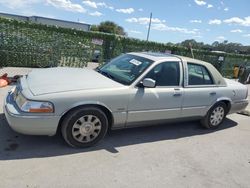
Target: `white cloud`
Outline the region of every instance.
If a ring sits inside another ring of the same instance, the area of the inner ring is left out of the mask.
[[[125,20],[126,22],[133,23],[137,23],[138,21],[138,19],[136,18],[129,18]]]
[[[217,39],[215,40],[220,41],[224,41],[226,38],[223,36],[219,36],[215,38]]]
[[[229,11],[229,8],[227,7],[223,9],[225,10],[223,11]]]
[[[207,7],[208,8],[213,8],[213,5],[212,4],[208,4]]]
[[[99,17],[103,15],[101,12],[95,11],[96,12],[89,13],[89,15]]]
[[[13,9],[20,8],[24,8],[29,6],[33,4],[41,2],[43,0],[0,0],[0,4],[6,7]]]
[[[134,18],[129,18],[125,20],[126,22],[135,23],[141,24],[144,25],[149,23],[150,22],[150,18],[146,17],[135,18],[133,17]],[[157,18],[152,18],[151,22],[154,23],[164,23],[165,21],[166,20],[161,20]]]
[[[108,6],[105,2],[101,2],[96,4],[98,5],[96,6],[100,7],[109,8],[107,9],[113,10],[115,8],[112,6]]]
[[[219,25],[223,22],[222,21],[218,19],[213,19],[215,20],[209,20],[208,24],[209,23],[211,25]]]
[[[194,0],[195,3],[200,6],[203,6],[207,4],[204,0]]]
[[[202,23],[202,20],[190,20],[190,23]]]
[[[196,35],[192,37],[196,38],[203,38],[203,36],[199,35]]]
[[[138,11],[142,12],[144,10],[141,8],[139,8]]]
[[[179,32],[187,34],[197,34],[197,29],[190,30],[185,28],[177,27],[171,27],[166,25],[165,22],[166,22],[165,20],[161,20],[158,18],[152,18],[151,23],[152,21],[152,26],[151,28],[152,30],[165,31]],[[126,22],[135,23],[143,25],[145,25],[149,24],[150,19],[148,17],[144,17],[136,18],[132,17],[134,18],[129,18],[125,20]]]
[[[97,4],[93,1],[92,1],[87,0],[82,2],[83,4],[92,8],[97,8]]]
[[[87,6],[93,8],[97,9],[99,7],[107,8],[112,10],[115,8],[111,6],[109,6],[104,2],[96,2],[89,0],[84,0],[82,3]]]
[[[128,8],[126,9],[116,9],[116,11],[122,13],[126,14],[130,14],[134,12],[134,9],[132,8]]]
[[[98,6],[107,8],[108,7],[106,3],[104,2],[100,2],[95,4]]]
[[[162,31],[167,30],[167,28],[166,24],[160,23],[155,23],[157,24],[152,24],[152,28],[153,30],[157,30]]]
[[[19,11],[22,12],[20,13],[26,16],[35,16],[33,15],[38,16],[50,18],[56,18],[54,15],[45,13],[44,12],[40,13],[42,12],[37,12],[29,9],[26,9]]]
[[[162,31],[166,31],[179,32],[187,34],[196,34],[196,31],[192,30],[189,30],[185,28],[177,27],[172,27],[165,25],[167,24],[160,23],[156,23],[158,24],[152,24],[152,29],[155,30]]]
[[[138,34],[142,34],[142,32],[141,31],[133,30],[128,30],[129,33]]]
[[[245,37],[250,37],[250,34],[244,34],[246,35],[242,35]]]
[[[229,24],[233,24],[243,26],[250,26],[250,16],[247,17],[243,18],[245,19],[242,19],[238,17],[231,17],[233,18],[223,20],[223,22]]]
[[[83,13],[87,11],[79,4],[73,3],[69,0],[46,0],[47,3],[57,8],[63,9],[69,11],[75,12],[79,12]]]
[[[236,33],[242,33],[243,31],[239,29],[234,29],[236,30],[232,30],[229,32]]]

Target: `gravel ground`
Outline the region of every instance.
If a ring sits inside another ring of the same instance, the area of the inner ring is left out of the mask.
[[[110,132],[100,144],[94,147],[87,149],[73,149],[64,144],[60,136],[51,137],[43,136],[27,136],[21,135],[12,131],[5,120],[2,110],[4,97],[11,86],[0,90],[0,187],[4,188],[57,187],[131,187],[223,187],[250,187],[250,117],[237,114],[229,115],[225,122],[218,130],[214,131],[206,130],[201,128],[198,122],[175,123],[142,128],[137,128]]]

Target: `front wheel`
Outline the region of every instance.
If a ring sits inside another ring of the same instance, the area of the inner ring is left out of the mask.
[[[211,128],[215,128],[219,127],[219,126],[224,120],[226,116],[227,110],[226,104],[222,102],[218,102],[220,103],[215,104],[208,112],[206,116],[201,120],[202,125],[206,128],[210,129]]]
[[[108,129],[108,121],[107,117],[104,112],[97,108],[93,107],[88,107],[90,108],[83,108],[77,109],[67,114],[62,123],[61,131],[64,139],[70,146],[83,148],[85,147],[89,147],[95,144],[101,140],[105,135]]]

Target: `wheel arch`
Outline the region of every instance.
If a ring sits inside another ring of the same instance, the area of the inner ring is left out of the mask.
[[[227,114],[229,112],[231,108],[232,100],[230,98],[224,97],[220,97],[222,98],[218,98],[209,108],[208,111],[215,105],[220,102],[222,102],[226,104],[227,108]]]
[[[57,128],[57,133],[60,132],[61,126],[64,119],[67,115],[68,114],[73,111],[81,108],[95,107],[98,108],[104,112],[108,119],[108,125],[110,129],[113,126],[114,120],[112,113],[112,112],[108,107],[103,104],[99,103],[85,103],[83,104],[79,104],[72,107],[66,110],[62,115],[59,121]]]

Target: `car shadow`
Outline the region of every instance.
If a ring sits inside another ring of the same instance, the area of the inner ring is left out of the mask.
[[[71,148],[66,145],[62,139],[60,135],[55,136],[51,137],[45,136],[32,136],[22,135],[14,132],[8,125],[3,114],[0,114],[0,160],[13,160],[35,158],[41,158],[59,156],[101,150],[105,150],[112,153],[117,153],[120,151],[116,150],[120,147],[139,144],[156,142],[165,140],[174,140],[180,138],[189,137],[197,135],[205,135],[211,133],[215,131],[222,131],[220,130],[231,128],[237,125],[235,121],[227,118],[224,122],[218,129],[214,130],[208,130],[201,127],[198,121],[179,123],[171,123],[145,127],[126,129],[113,131],[109,131],[107,135],[98,145],[85,149],[79,149]]]

